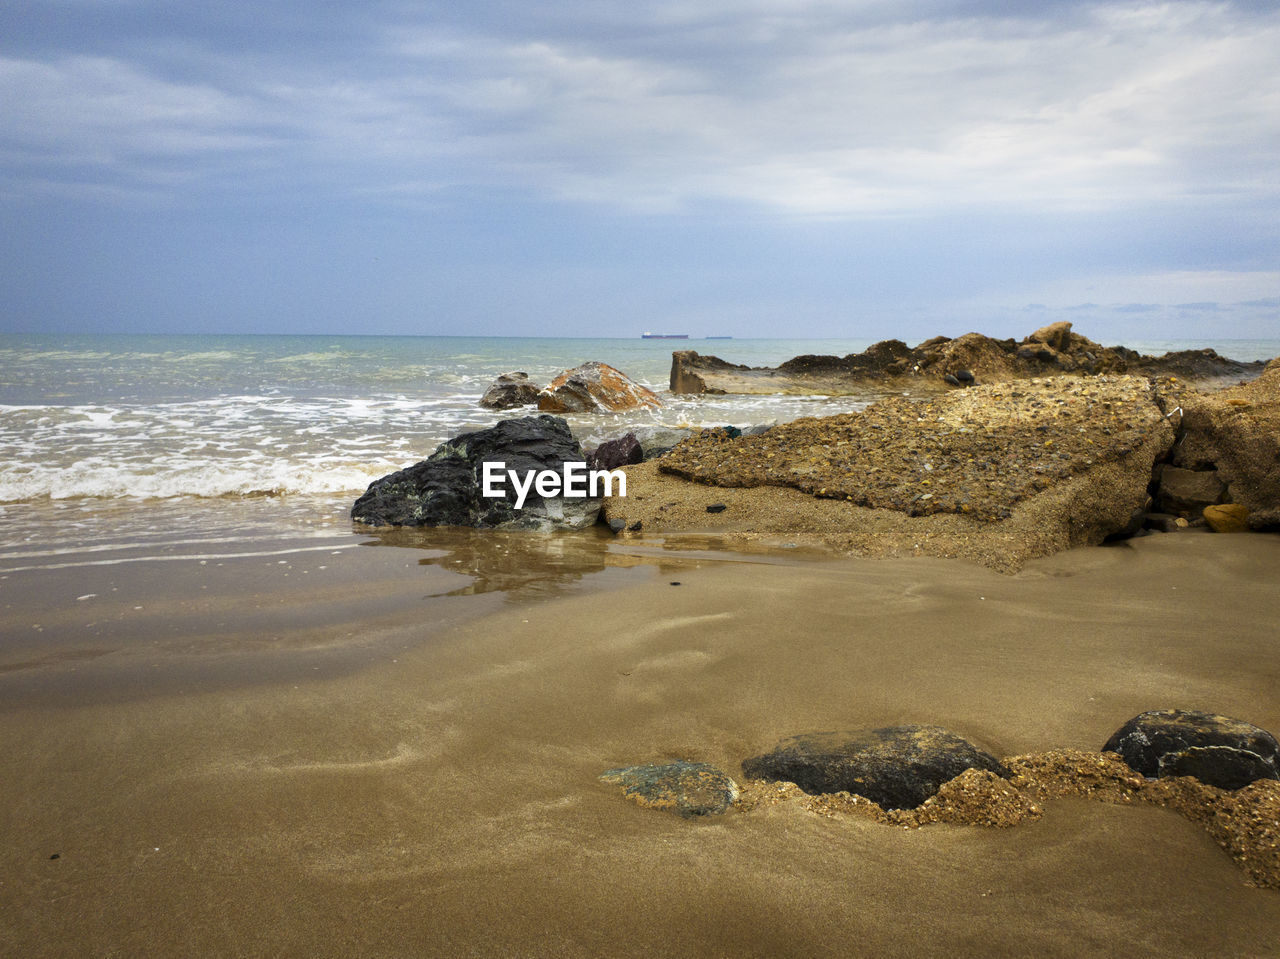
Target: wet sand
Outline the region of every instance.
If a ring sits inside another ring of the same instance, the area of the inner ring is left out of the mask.
[[[740,761],[797,732],[911,722],[944,724],[1001,757],[1061,748],[1095,750],[1128,717],[1150,708],[1207,708],[1280,732],[1280,537],[1186,533],[1037,559],[1014,577],[943,559],[831,560],[789,553],[747,555],[632,541],[556,544],[544,569],[527,541],[462,538],[435,550],[408,536],[373,547],[209,563],[191,561],[12,572],[0,580],[0,823],[0,952],[9,955],[503,955],[1268,956],[1280,941],[1280,891],[1256,888],[1202,829],[1169,810],[1065,798],[1046,801],[1042,818],[1006,830],[938,824],[907,830],[782,802],[694,822],[634,805],[595,778],[610,767],[680,758],[715,763],[737,776]]]

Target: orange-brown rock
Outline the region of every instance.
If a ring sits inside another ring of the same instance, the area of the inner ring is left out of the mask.
[[[588,412],[614,412],[639,408],[659,408],[662,404],[657,395],[616,369],[604,363],[589,362],[560,374],[538,394],[538,408],[542,411],[563,413]]]

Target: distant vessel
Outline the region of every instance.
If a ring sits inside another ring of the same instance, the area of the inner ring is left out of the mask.
[[[719,336],[706,336],[705,339],[712,340],[723,340],[732,339],[732,336],[724,335]]]
[[[643,339],[688,339],[690,335],[681,333],[657,333],[647,331],[641,334]]]

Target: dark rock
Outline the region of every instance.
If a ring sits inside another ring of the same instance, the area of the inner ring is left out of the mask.
[[[1008,777],[1008,770],[992,756],[944,728],[925,725],[908,725],[850,732],[804,734],[784,740],[772,752],[744,761],[743,772],[750,778],[793,782],[808,794],[820,794],[846,791],[869,798],[887,810],[917,807],[936,793],[940,786],[973,767]]]
[[[482,497],[483,463],[501,462],[522,477],[528,470],[561,472],[564,462],[584,462],[582,450],[562,418],[540,415],[502,421],[490,428],[460,435],[443,443],[426,460],[373,482],[352,508],[352,519],[369,525],[502,527],[538,529],[559,528],[582,529],[595,523],[602,503],[600,497],[566,498],[560,495],[544,498],[531,486],[522,507],[516,510],[517,495],[509,481],[503,484],[503,498]]]
[[[955,374],[956,379],[961,383],[968,385],[973,385],[976,381],[974,373],[967,369],[960,369]]]
[[[496,378],[483,395],[480,401],[482,407],[499,410],[526,406],[537,405],[540,387],[529,381],[527,373],[520,371],[514,371],[501,374]]]
[[[637,532],[642,530],[643,526],[642,521],[637,520],[627,527],[628,530],[632,532]]]
[[[611,366],[598,362],[588,362],[560,374],[538,394],[538,406],[540,410],[552,412],[614,412],[639,408],[659,408],[662,404],[657,395]]]
[[[608,521],[609,528],[615,533],[621,533],[626,527],[625,521],[621,519],[615,518]]]
[[[1247,722],[1215,714],[1188,710],[1156,710],[1143,713],[1131,719],[1111,736],[1102,749],[1118,753],[1131,768],[1149,778],[1192,775],[1201,781],[1228,790],[1237,789],[1257,779],[1280,780],[1280,746],[1272,734]]]
[[[1160,474],[1159,485],[1156,495],[1157,506],[1163,512],[1189,517],[1199,517],[1206,506],[1214,505],[1222,501],[1226,490],[1216,471],[1210,470],[1197,471],[1166,465]]]
[[[950,373],[948,373],[943,376],[943,380],[949,385],[958,387],[962,384],[958,377]]]
[[[714,504],[710,504],[706,508],[707,513],[719,513],[723,512],[727,509],[727,505],[722,503],[718,503]]]
[[[1175,532],[1181,528],[1177,523],[1178,517],[1163,513],[1147,513],[1143,519],[1143,525],[1146,529],[1164,533]]]
[[[591,470],[610,470],[642,462],[644,458],[644,452],[635,434],[628,433],[621,437],[603,442],[594,450],[586,454],[587,467]]]
[[[635,766],[608,770],[599,777],[601,781],[621,787],[624,795],[645,807],[669,810],[687,818],[725,813],[739,797],[739,789],[734,781],[714,766],[704,763],[678,761],[667,764]]]

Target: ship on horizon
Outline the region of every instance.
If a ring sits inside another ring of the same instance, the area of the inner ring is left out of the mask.
[[[646,331],[641,334],[642,339],[689,339],[688,333],[661,333]]]

